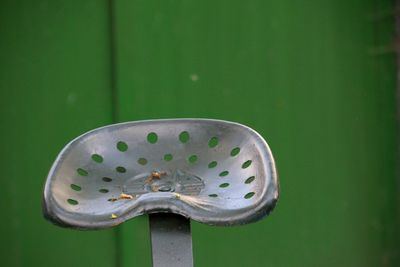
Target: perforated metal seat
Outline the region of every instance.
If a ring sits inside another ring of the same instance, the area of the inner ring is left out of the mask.
[[[174,119],[131,122],[112,125],[97,129],[84,134],[71,142],[64,148],[53,165],[47,179],[44,194],[44,214],[53,222],[63,226],[85,229],[91,229],[111,227],[144,213],[169,212],[180,214],[203,223],[215,225],[232,225],[248,223],[262,218],[272,210],[278,198],[278,182],[273,157],[267,144],[261,136],[253,130],[240,124],[225,121],[202,119]]]

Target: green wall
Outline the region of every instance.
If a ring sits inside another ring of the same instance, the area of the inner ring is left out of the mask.
[[[281,198],[270,218],[254,224],[231,228],[214,227],[193,223],[195,266],[400,266],[396,169],[396,144],[395,55],[391,48],[394,37],[394,2],[389,0],[307,1],[272,1],[268,0],[234,1],[188,0],[26,1],[2,1],[0,5],[0,117],[3,125],[0,142],[3,192],[0,259],[9,266],[150,266],[150,256],[147,217],[137,218],[113,230],[93,232],[79,232],[58,228],[43,220],[40,207],[41,191],[48,169],[58,152],[69,140],[85,131],[111,122],[170,117],[207,117],[237,121],[256,129],[267,139],[275,155],[281,182]]]
[[[112,107],[110,99],[110,63],[108,6],[106,1],[87,1],[78,5],[72,1],[6,1],[2,0],[0,4],[0,60],[1,64],[0,77],[0,116],[1,126],[0,141],[1,183],[0,266],[83,266],[113,266],[115,261],[115,237],[113,229],[100,232],[79,232],[60,228],[52,225],[43,219],[41,207],[41,197],[45,179],[51,165],[58,153],[69,140],[86,131],[112,122],[111,115]]]

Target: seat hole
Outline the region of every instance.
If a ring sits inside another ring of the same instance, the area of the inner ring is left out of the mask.
[[[81,168],[78,168],[77,171],[78,174],[82,176],[88,176],[88,171],[85,170]]]
[[[153,144],[157,143],[158,137],[156,133],[152,132],[148,134],[147,137],[147,141],[152,144]]]
[[[97,163],[102,163],[103,161],[103,157],[101,155],[97,154],[93,154],[91,157],[93,161],[95,161]]]
[[[138,162],[138,164],[142,165],[146,165],[148,163],[147,159],[143,158],[139,158],[137,162]]]
[[[252,163],[252,161],[250,160],[245,161],[242,165],[243,170],[244,169],[249,167]]]
[[[220,173],[219,176],[222,177],[227,176],[229,173],[229,171],[224,171]]]
[[[179,140],[183,143],[187,143],[189,141],[190,137],[189,133],[186,131],[182,131],[184,132],[181,132],[179,136]]]
[[[191,155],[188,159],[189,163],[195,163],[198,159],[197,155]]]
[[[73,199],[67,199],[67,202],[71,205],[78,205],[79,203],[77,200]]]
[[[219,141],[217,137],[213,137],[209,140],[208,145],[211,149],[212,148],[216,147],[218,145]]]
[[[224,188],[228,187],[230,184],[228,183],[223,183],[219,185],[219,187]]]
[[[236,147],[232,149],[230,153],[231,156],[233,157],[239,154],[240,152],[240,148],[238,147]]]
[[[246,184],[250,184],[251,183],[255,180],[255,176],[250,176],[252,177],[247,178],[245,182]]]
[[[116,166],[116,171],[120,173],[125,173],[126,172],[126,168],[122,167],[123,166],[118,166],[117,168]]]
[[[111,182],[112,180],[113,179],[108,177],[104,177],[101,179],[105,182]]]
[[[207,196],[212,197],[214,198],[219,196],[216,194],[210,194]]]
[[[70,186],[72,190],[73,189],[75,191],[81,191],[81,187],[75,184],[71,184]]]
[[[103,189],[99,189],[99,192],[102,193],[107,193],[110,191],[107,189],[101,188]]]
[[[128,146],[125,142],[121,141],[120,140],[117,144],[117,149],[122,152],[126,152],[128,150]]]
[[[171,161],[173,159],[173,155],[171,154],[165,154],[164,156],[164,160],[167,161]]]
[[[216,167],[218,163],[215,161],[213,161],[208,164],[208,168],[215,168]]]
[[[247,193],[244,197],[245,199],[249,199],[253,197],[255,194],[255,192],[251,192]]]

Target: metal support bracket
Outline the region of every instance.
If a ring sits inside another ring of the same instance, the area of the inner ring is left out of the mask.
[[[191,236],[190,221],[191,220],[179,215],[170,213],[159,213],[155,214],[149,214],[149,219],[151,239],[153,267],[193,267],[192,237]]]

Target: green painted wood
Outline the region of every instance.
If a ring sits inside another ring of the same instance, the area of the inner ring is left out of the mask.
[[[399,266],[398,232],[395,211],[395,78],[394,55],[387,47],[391,43],[393,30],[392,1],[357,0],[343,1],[207,1],[163,1],[115,1],[116,59],[119,121],[144,119],[178,117],[209,117],[236,121],[249,125],[266,137],[275,155],[281,180],[281,198],[276,210],[271,217],[258,223],[240,227],[224,228],[193,224],[195,266]],[[150,266],[150,260],[147,222],[145,216],[125,224],[121,229],[123,266]]]
[[[52,225],[42,217],[41,204],[42,190],[47,173],[56,156],[66,143],[78,135],[95,127],[111,123],[111,96],[109,34],[109,18],[107,1],[42,1],[1,1],[0,6],[0,113],[1,129],[0,138],[1,194],[0,209],[1,213],[0,232],[1,239],[0,266],[83,266],[115,266],[115,237],[113,229],[99,232],[82,232],[65,229]]]

